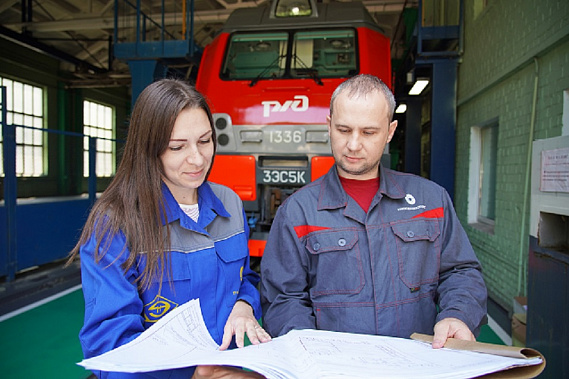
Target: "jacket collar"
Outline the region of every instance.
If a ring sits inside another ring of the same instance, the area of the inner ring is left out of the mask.
[[[395,199],[400,199],[404,198],[406,194],[397,179],[397,172],[387,168],[380,164],[380,183],[379,192],[384,195],[390,198]]]
[[[169,223],[179,220],[182,227],[198,231],[205,231],[205,227],[210,224],[217,215],[223,217],[230,217],[230,215],[219,198],[215,195],[208,182],[204,182],[198,189],[198,203],[200,215],[197,224],[188,216],[182,211],[178,203],[173,196],[166,184],[162,181],[162,191],[167,219]],[[161,214],[162,224],[164,225],[167,223]]]
[[[348,206],[348,196],[343,188],[339,179],[336,165],[335,164],[323,178],[320,185],[320,190],[318,204],[318,210],[335,209]],[[378,195],[384,195],[390,198],[397,199],[405,198],[405,193],[401,187],[397,182],[394,171],[386,168],[380,164],[379,168],[380,182],[378,193],[372,203],[378,202]]]

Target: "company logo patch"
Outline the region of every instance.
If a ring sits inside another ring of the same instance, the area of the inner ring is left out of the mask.
[[[303,112],[308,110],[309,104],[309,100],[307,96],[301,95],[296,95],[293,100],[287,100],[282,104],[278,101],[262,101],[261,103],[263,106],[263,117],[269,117],[271,112],[285,112],[289,109],[296,112]]]
[[[152,323],[157,321],[171,310],[177,308],[178,304],[172,301],[161,296],[157,295],[152,301],[144,306],[143,314],[144,316],[145,322],[152,322]]]
[[[406,202],[410,205],[414,205],[416,201],[413,195],[410,194],[406,194],[405,198]]]
[[[414,205],[416,204],[416,200],[414,196],[413,195],[408,193],[404,198],[408,205],[411,205],[407,207],[401,207],[396,210],[401,211],[413,211],[423,209],[427,208],[426,207],[425,205]]]

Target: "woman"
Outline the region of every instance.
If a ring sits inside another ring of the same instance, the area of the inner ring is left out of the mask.
[[[199,298],[205,323],[213,339],[225,350],[234,344],[242,348],[245,332],[253,344],[269,341],[271,337],[256,323],[261,315],[257,285],[259,278],[249,267],[248,228],[241,201],[234,192],[223,186],[207,182],[215,154],[216,138],[211,112],[203,96],[187,83],[170,78],[151,83],[140,95],[133,109],[123,156],[115,177],[93,208],[77,245],[72,252],[72,258],[80,254],[85,308],[85,321],[79,335],[85,357],[96,356],[129,342],[175,307],[195,298]],[[191,378],[195,368],[140,374],[96,372],[97,376],[107,378],[148,377]],[[235,374],[239,376],[254,375],[240,370],[220,367],[200,367],[194,377]]]

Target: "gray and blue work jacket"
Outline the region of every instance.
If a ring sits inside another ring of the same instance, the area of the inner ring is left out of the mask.
[[[282,335],[292,329],[315,329],[394,336],[407,338],[414,332],[433,334],[434,323],[451,316],[462,320],[476,336],[486,320],[487,290],[482,276],[480,264],[456,215],[449,195],[442,187],[426,179],[380,167],[380,184],[367,213],[342,188],[335,165],[327,174],[294,193],[279,208],[272,226],[261,264],[261,298],[264,327],[273,336]]]
[[[166,185],[162,186],[166,215],[162,224],[170,226],[170,250],[167,256],[170,273],[164,273],[162,286],[157,280],[147,290],[139,290],[136,282],[145,268],[145,253],[139,254],[135,264],[125,272],[122,267],[129,255],[128,242],[122,232],[107,238],[101,245],[108,243],[108,249],[99,263],[95,262],[94,258],[97,242],[94,236],[80,248],[82,281],[85,301],[85,321],[79,335],[85,358],[96,356],[111,350],[134,339],[176,307],[193,299],[199,299],[206,327],[214,340],[221,345],[225,325],[236,301],[243,300],[252,306],[256,318],[262,317],[257,286],[260,277],[249,268],[248,235],[249,231],[242,203],[237,194],[228,188],[214,183],[205,182],[198,189],[199,218],[197,223],[183,212]],[[133,374],[114,372],[95,372],[97,377],[106,379],[147,378],[191,378],[194,368]]]

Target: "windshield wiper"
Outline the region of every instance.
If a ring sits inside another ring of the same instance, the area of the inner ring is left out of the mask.
[[[250,82],[249,86],[252,87],[262,78],[265,73],[269,71],[269,69],[270,69],[276,65],[278,67],[279,64],[281,59],[285,57],[286,56],[279,56],[274,60],[267,66]]]
[[[318,70],[313,68],[309,68],[302,60],[302,59],[295,54],[293,56],[295,60],[295,64],[297,62],[301,63],[302,69],[295,69],[298,75],[299,73],[306,74],[310,77],[319,85],[323,85],[323,83],[321,79],[318,74]]]

